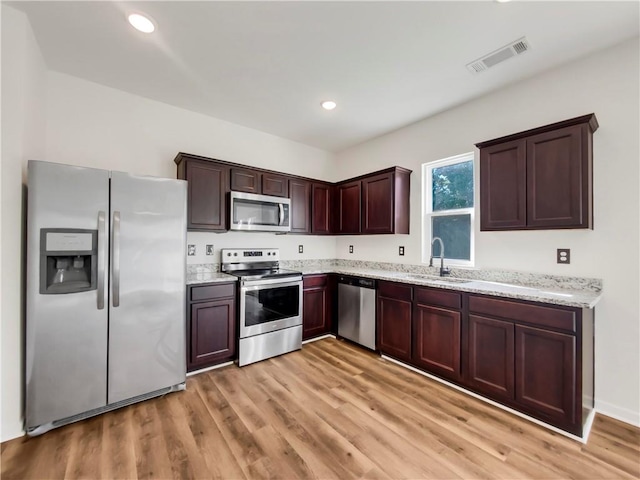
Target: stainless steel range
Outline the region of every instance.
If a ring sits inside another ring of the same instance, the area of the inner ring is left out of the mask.
[[[279,249],[222,249],[221,271],[239,277],[239,367],[278,355],[300,349],[302,344],[302,272],[279,269]]]

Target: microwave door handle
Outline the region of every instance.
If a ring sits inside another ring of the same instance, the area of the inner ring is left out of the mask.
[[[279,226],[282,226],[284,222],[284,208],[282,203],[278,203],[279,213]]]

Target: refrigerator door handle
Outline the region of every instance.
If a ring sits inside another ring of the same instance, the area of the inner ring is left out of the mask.
[[[112,301],[113,307],[118,307],[120,304],[120,212],[115,210],[113,214],[112,245]]]
[[[105,274],[105,260],[106,252],[105,254],[106,242],[105,238],[106,220],[106,216],[104,211],[98,211],[98,254],[97,277],[97,309],[100,310],[104,309],[105,303],[105,284],[104,280]]]

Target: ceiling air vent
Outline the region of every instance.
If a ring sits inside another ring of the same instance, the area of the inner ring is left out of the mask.
[[[525,37],[523,37],[503,47],[466,65],[467,69],[474,73],[479,73],[488,69],[510,58],[521,54],[529,50],[530,47]]]

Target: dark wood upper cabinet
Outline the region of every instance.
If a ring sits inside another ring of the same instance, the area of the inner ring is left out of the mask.
[[[412,304],[413,288],[408,285],[389,282],[379,281],[377,296],[377,347],[382,353],[407,362],[411,362],[412,332]]]
[[[499,229],[521,229],[526,227],[526,146],[524,141],[517,140],[480,149],[480,164],[481,226],[482,230]]]
[[[178,164],[178,178],[188,181],[188,193],[187,208],[188,212],[187,223],[187,230],[226,231],[226,220],[227,216],[226,195],[228,191],[228,176],[229,170],[227,166],[205,161],[186,158],[181,158]]]
[[[250,193],[258,194],[262,193],[261,177],[261,173],[255,170],[239,168],[231,168],[231,178],[230,187],[232,191],[236,191]]]
[[[593,228],[593,166],[592,136],[599,126],[594,113],[493,140],[476,144],[480,151],[480,194],[481,230]]]
[[[337,212],[336,233],[343,234],[359,234],[361,230],[361,190],[362,184],[360,180],[338,184],[336,193],[337,197]]]
[[[400,167],[392,167],[338,183],[325,182],[198,156],[180,152],[174,160],[178,167],[178,178],[187,180],[189,184],[188,208],[189,212],[188,230],[226,231],[228,222],[227,195],[228,191],[235,191],[291,198],[291,233],[309,233],[317,235],[342,234],[409,234],[410,205],[409,200],[411,171]]]
[[[329,234],[333,233],[331,221],[331,206],[332,208],[331,194],[332,186],[329,184],[313,182],[312,185],[311,224],[311,233],[316,234]]]
[[[362,179],[362,218],[361,233],[366,234],[409,234],[409,205],[410,171],[396,167],[393,171],[366,177]]]
[[[281,197],[289,197],[289,179],[287,176],[264,172],[262,175],[262,194]]]
[[[289,195],[291,202],[290,212],[291,222],[291,233],[311,233],[311,182],[304,180],[290,179],[288,187]]]
[[[590,191],[591,163],[582,152],[582,137],[587,134],[585,125],[575,125],[529,137],[526,142],[527,154],[527,213],[528,225],[533,228],[548,228],[587,227],[591,225]]]

